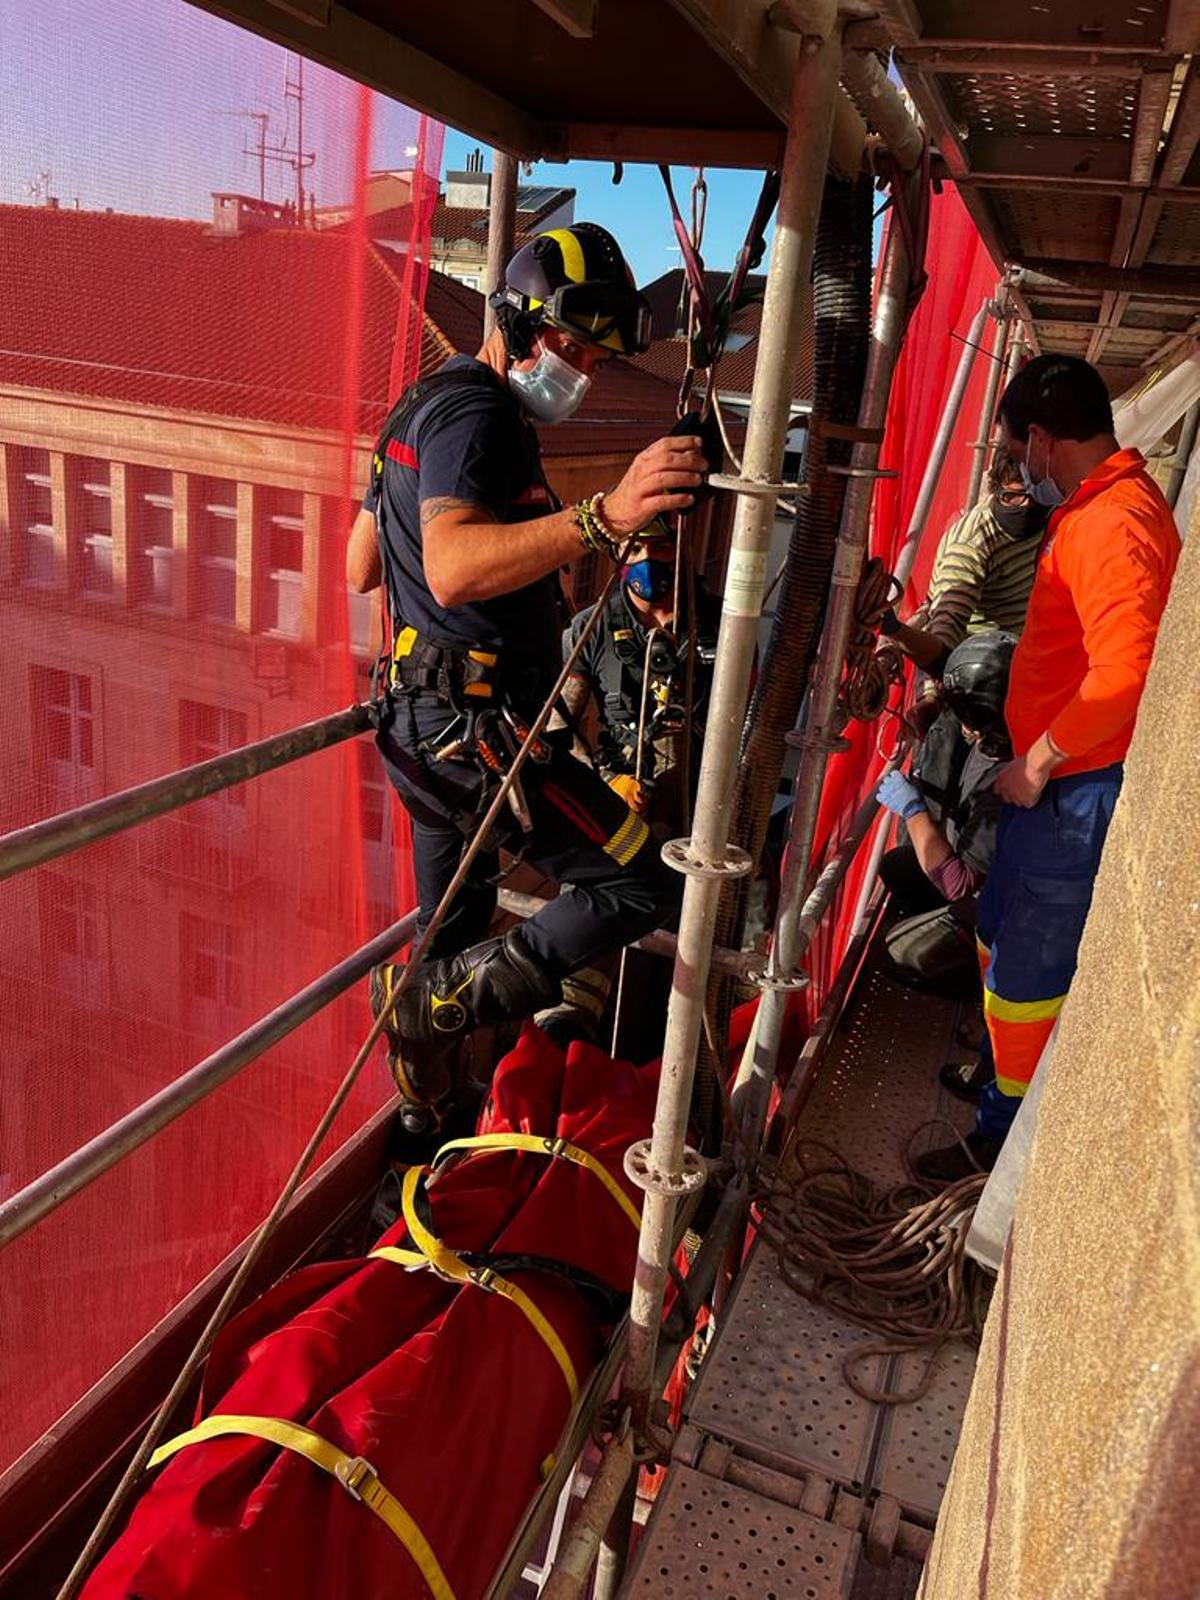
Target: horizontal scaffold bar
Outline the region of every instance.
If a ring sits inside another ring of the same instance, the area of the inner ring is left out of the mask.
[[[0,836],[0,881],[151,819],[361,734],[373,725],[374,705],[367,701],[272,736]]]
[[[412,911],[138,1106],[0,1205],[0,1248],[8,1244],[146,1142],[367,975],[370,969],[408,941],[416,929],[416,911]]]

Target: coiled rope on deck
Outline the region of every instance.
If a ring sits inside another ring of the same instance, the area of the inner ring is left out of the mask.
[[[941,1188],[914,1179],[886,1189],[852,1168],[838,1151],[818,1141],[800,1140],[793,1148],[798,1170],[791,1177],[778,1176],[755,1195],[754,1218],[758,1232],[776,1252],[783,1277],[798,1293],[843,1315],[881,1337],[852,1349],[842,1361],[846,1384],[864,1399],[890,1405],[917,1401],[929,1391],[941,1347],[953,1339],[977,1340],[986,1310],[988,1279],[964,1251],[970,1220],[988,1175],[982,1171]],[[861,1377],[862,1364],[875,1358],[924,1350],[929,1356],[916,1386],[905,1390],[880,1388]],[[931,1123],[914,1132],[911,1144]]]

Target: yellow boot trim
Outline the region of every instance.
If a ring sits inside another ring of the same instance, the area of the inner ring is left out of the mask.
[[[649,836],[649,829],[644,820],[631,810],[620,826],[602,847],[623,868],[634,858]]]
[[[548,1155],[582,1167],[596,1177],[624,1211],[635,1229],[640,1229],[641,1217],[636,1205],[604,1165],[588,1152],[564,1139],[530,1134],[503,1134],[499,1133],[462,1138],[449,1141],[440,1147],[431,1166],[434,1171],[448,1154],[458,1151],[472,1153],[482,1151],[513,1150]]]
[[[226,1436],[252,1436],[299,1454],[335,1479],[354,1500],[360,1501],[389,1528],[410,1555],[434,1600],[456,1600],[451,1587],[423,1533],[401,1503],[384,1487],[372,1465],[361,1456],[352,1456],[319,1435],[291,1421],[268,1417],[215,1414],[156,1449],[148,1464],[153,1469],[187,1446]]]
[[[551,1353],[564,1377],[572,1406],[578,1402],[580,1390],[577,1375],[570,1355],[550,1320],[525,1291],[490,1268],[469,1268],[459,1255],[424,1226],[416,1212],[415,1200],[425,1169],[413,1167],[405,1172],[402,1184],[402,1210],[410,1236],[417,1249],[413,1251],[392,1247],[382,1247],[372,1252],[372,1257],[393,1261],[406,1267],[428,1266],[440,1276],[458,1285],[471,1285],[499,1295],[520,1310]]]

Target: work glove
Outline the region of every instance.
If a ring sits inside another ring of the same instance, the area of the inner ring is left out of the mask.
[[[897,770],[893,770],[883,778],[876,797],[885,808],[906,821],[914,815],[927,809],[924,801],[914,784]]]
[[[613,774],[607,780],[610,786],[634,813],[642,815],[648,806],[648,796],[645,785],[631,774]]]

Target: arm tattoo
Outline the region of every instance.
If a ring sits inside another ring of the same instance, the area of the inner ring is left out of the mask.
[[[483,523],[495,524],[498,520],[491,511],[468,500],[451,497],[435,497],[420,502],[420,524],[422,529],[447,512],[458,510],[467,510],[472,512],[474,520]]]

